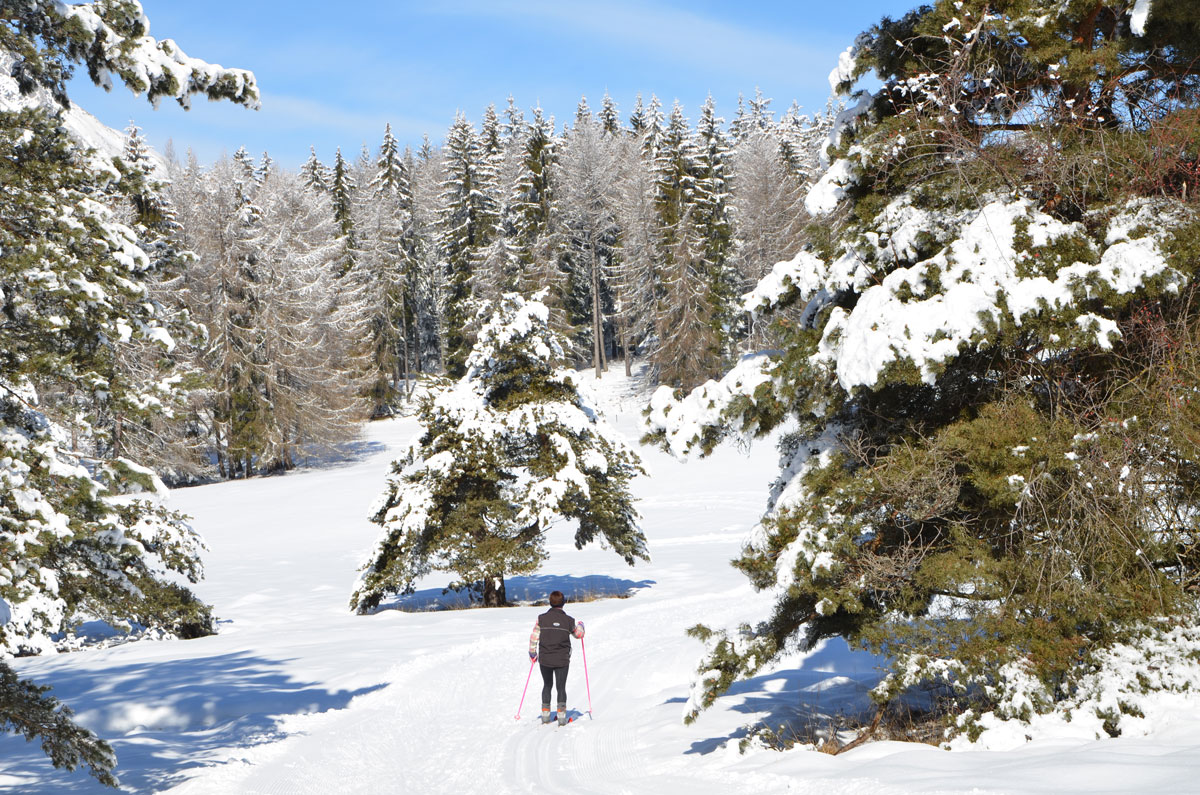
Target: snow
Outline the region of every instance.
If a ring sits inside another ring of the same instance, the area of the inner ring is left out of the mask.
[[[1144,36],[1147,22],[1152,6],[1152,0],[1136,0],[1133,8],[1131,12],[1130,23],[1130,27],[1133,34],[1137,36]]]
[[[840,54],[837,66],[829,73],[828,80],[832,93],[836,94],[842,85],[851,82],[854,78],[854,73],[856,66],[855,54],[857,49],[855,46],[850,46]]]
[[[857,181],[853,162],[848,159],[840,159],[833,162],[809,191],[804,201],[806,211],[815,216],[825,215],[834,211],[845,194],[845,189]]]
[[[963,221],[950,245],[929,259],[891,271],[878,284],[865,281],[855,257],[844,256],[823,268],[817,257],[799,258],[785,271],[789,282],[807,297],[818,283],[827,291],[851,287],[862,292],[853,309],[832,308],[826,322],[816,361],[828,367],[845,391],[878,383],[888,367],[905,361],[915,366],[926,383],[933,383],[941,369],[968,346],[985,344],[988,326],[1010,321],[1018,326],[1048,309],[1069,318],[1081,298],[1093,297],[1100,288],[1128,295],[1155,278],[1167,279],[1167,289],[1177,289],[1182,277],[1170,269],[1155,238],[1126,239],[1132,227],[1131,217],[1140,217],[1141,208],[1135,205],[1114,220],[1108,236],[1117,241],[1103,250],[1097,263],[1062,263],[1052,277],[1023,272],[1019,266],[1037,261],[1015,243],[1020,222],[1034,247],[1043,247],[1065,237],[1086,238],[1080,224],[1065,224],[1037,210],[1027,200],[993,201]],[[920,212],[895,204],[884,213],[901,221],[894,231],[896,241],[876,242],[879,257],[890,259],[912,256],[909,229],[920,220]],[[1081,333],[1107,348],[1117,331],[1114,323],[1084,312],[1075,321]],[[783,278],[775,271],[768,275],[768,301],[773,298],[770,286]]]
[[[863,708],[867,691],[880,680],[875,659],[829,640],[738,685],[688,727],[680,719],[702,649],[684,630],[699,619],[718,626],[766,616],[773,602],[728,565],[763,512],[766,487],[778,474],[776,449],[766,443],[744,453],[727,445],[710,458],[683,465],[663,452],[642,450],[653,476],[634,481],[654,562],[631,569],[602,548],[573,549],[571,526],[557,527],[548,538],[549,560],[541,572],[507,581],[510,599],[542,599],[549,590],[631,597],[569,602],[567,610],[589,626],[585,648],[577,647],[568,685],[572,724],[562,729],[534,727],[536,675],[518,722],[513,718],[529,668],[525,647],[537,605],[498,610],[440,610],[445,575],[427,579],[416,593],[371,616],[355,616],[347,606],[357,567],[379,532],[366,518],[391,464],[418,428],[412,419],[372,423],[341,460],[318,462],[294,474],[173,491],[171,507],[188,512],[209,546],[200,595],[215,605],[220,634],[193,641],[145,641],[12,662],[21,674],[52,686],[86,724],[114,743],[126,791],[210,795],[270,793],[487,792],[830,793],[1184,791],[1200,776],[1200,709],[1189,698],[1160,698],[1143,725],[1119,738],[1098,740],[1086,732],[1051,734],[998,751],[939,751],[929,746],[882,741],[835,757],[806,750],[737,749],[746,723],[796,724]],[[7,736],[0,739],[0,793],[108,792],[85,775],[53,770],[36,745]],[[596,389],[607,417],[629,438],[637,438],[647,395],[619,374],[609,373]],[[1111,671],[1128,671],[1131,652],[1118,650]],[[1169,655],[1172,645],[1147,647],[1146,654]],[[592,711],[582,672],[586,651]]]

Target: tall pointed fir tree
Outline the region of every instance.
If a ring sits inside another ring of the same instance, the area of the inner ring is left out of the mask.
[[[121,180],[113,183],[109,201],[118,220],[136,232],[138,246],[149,255],[150,266],[145,273],[146,299],[156,305],[163,329],[177,345],[147,346],[132,338],[111,340],[114,373],[105,397],[91,413],[84,411],[81,416],[94,430],[90,442],[99,447],[91,453],[106,457],[124,457],[141,462],[171,481],[189,481],[202,473],[204,454],[201,442],[191,432],[189,408],[202,379],[188,360],[186,350],[200,341],[203,329],[191,320],[185,304],[183,273],[192,255],[181,247],[181,228],[174,205],[169,198],[166,172],[157,165],[137,125],[130,123],[123,152],[114,162],[121,174]],[[158,398],[148,403],[143,398],[148,391]]]
[[[604,133],[607,135],[615,137],[621,133],[622,129],[620,118],[615,101],[611,97],[606,90],[603,98],[601,111],[597,114]]]
[[[320,162],[315,153],[315,146],[310,151],[310,156],[301,167],[300,173],[305,187],[311,191],[321,193],[330,191],[332,178],[329,168]]]
[[[533,110],[524,135],[519,174],[510,203],[514,218],[514,250],[519,263],[515,289],[527,296],[543,288],[550,288],[545,301],[550,308],[553,327],[560,332],[566,328],[562,303],[564,278],[558,264],[562,242],[556,228],[554,187],[556,181],[555,172],[558,167],[558,141],[555,135],[553,118],[546,118],[540,106]]]
[[[138,339],[170,347],[157,307],[146,299],[145,271],[152,265],[133,231],[96,200],[119,174],[112,166],[80,153],[49,114],[37,108],[0,114],[0,301],[5,322],[0,325],[0,593],[0,657],[50,649],[52,636],[68,630],[86,613],[112,621],[129,620],[186,634],[206,632],[208,609],[167,575],[171,570],[194,581],[199,575],[199,540],[182,519],[146,497],[165,490],[151,471],[126,458],[103,458],[84,464],[65,443],[77,428],[38,395],[71,389],[98,401],[114,371],[111,340]],[[20,93],[69,104],[65,83],[73,65],[82,65],[96,83],[114,75],[152,101],[172,97],[186,107],[195,92],[257,108],[258,94],[253,74],[209,65],[186,57],[173,42],[152,39],[139,2],[8,4],[0,24],[0,49],[13,59],[9,73]],[[71,711],[40,687],[20,678],[0,659],[0,729],[38,739],[53,765],[70,769],[84,765],[101,783],[117,786],[111,747],[71,720]]]
[[[345,274],[353,266],[357,242],[355,236],[355,225],[353,212],[356,183],[350,166],[344,158],[339,147],[335,153],[335,160],[331,172],[329,187],[334,218],[343,237],[344,254],[342,259],[336,266],[339,275]]]
[[[489,236],[494,227],[495,209],[493,198],[485,188],[494,183],[494,175],[479,136],[464,115],[459,114],[449,131],[442,154],[444,173],[440,203],[440,229],[439,248],[445,263],[447,293],[445,302],[444,329],[446,373],[456,379],[464,374],[470,349],[469,326],[473,316],[472,307],[471,276],[480,253],[490,241]]]
[[[697,231],[703,242],[703,262],[701,268],[704,282],[707,321],[709,328],[707,359],[699,376],[706,378],[720,375],[729,363],[733,345],[735,304],[740,297],[735,270],[731,261],[731,248],[733,233],[730,202],[732,153],[723,128],[724,120],[717,116],[713,99],[709,96],[702,108],[694,137],[696,179],[694,198],[694,220]]]
[[[472,294],[481,300],[495,300],[503,293],[514,289],[519,269],[514,198],[514,186],[521,180],[523,130],[500,121],[493,106],[489,106],[485,114],[481,132],[482,154],[486,167],[481,188],[491,208],[489,229],[486,235],[487,243],[476,255],[471,280]],[[513,118],[510,107],[509,122]]]
[[[677,388],[692,387],[713,375],[718,361],[719,343],[709,322],[711,288],[706,259],[706,246],[696,201],[698,168],[696,147],[681,107],[676,103],[658,146],[654,166],[656,181],[662,277],[662,287],[657,316],[657,344],[654,361],[659,381]]]
[[[418,415],[424,432],[395,464],[384,492],[372,512],[372,518],[384,531],[365,564],[350,607],[369,614],[388,595],[411,593],[420,577],[437,570],[454,574],[450,588],[475,592],[486,607],[506,604],[505,576],[532,573],[546,560],[545,535],[551,524],[562,519],[578,523],[574,539],[578,548],[598,538],[630,564],[649,558],[628,482],[642,471],[637,454],[584,403],[568,370],[561,369],[565,340],[548,328],[548,308],[538,300],[507,294],[489,311],[467,363],[467,374],[455,384],[423,397]]]
[[[371,395],[375,415],[391,413],[397,400],[405,395],[410,374],[410,335],[412,284],[407,236],[412,232],[412,197],[410,180],[397,142],[388,124],[367,189],[360,192],[359,250],[352,278],[360,284],[363,291],[373,362]]]

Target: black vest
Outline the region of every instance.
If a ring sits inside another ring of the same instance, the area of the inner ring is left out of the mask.
[[[565,667],[570,663],[571,645],[570,639],[575,629],[575,620],[564,612],[562,608],[552,608],[537,618],[540,629],[540,635],[538,653],[538,660],[541,665],[551,668]]]

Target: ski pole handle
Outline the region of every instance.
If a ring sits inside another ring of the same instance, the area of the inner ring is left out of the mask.
[[[589,716],[594,718],[592,707],[592,702],[590,692],[590,683],[588,675],[588,671],[586,657],[586,649],[583,638],[580,638],[581,651],[583,660],[585,675],[585,684],[587,688],[588,701],[589,705]]]
[[[526,695],[529,682],[536,659],[531,659],[530,667],[527,676],[527,678],[515,719],[520,721],[520,713],[523,706],[523,702]],[[589,702],[590,700],[590,692],[589,694]],[[585,664],[585,670],[586,668],[586,662]]]

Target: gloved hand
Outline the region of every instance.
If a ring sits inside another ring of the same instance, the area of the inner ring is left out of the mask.
[[[529,652],[529,657],[531,661],[531,662],[536,661],[538,655],[534,652]]]
[[[576,621],[576,627],[574,633],[575,637],[579,639],[583,638],[585,634],[585,629],[583,621]]]

